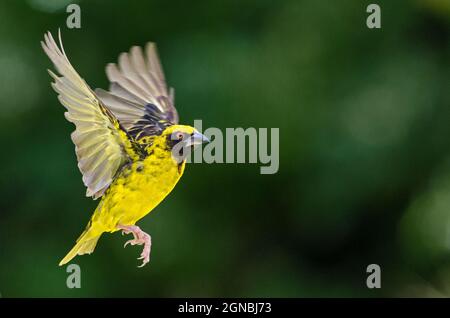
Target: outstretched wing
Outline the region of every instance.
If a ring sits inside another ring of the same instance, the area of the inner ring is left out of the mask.
[[[105,107],[86,83],[75,70],[70,63],[63,49],[60,31],[59,35],[60,49],[49,31],[44,37],[46,42],[41,42],[43,49],[55,66],[61,77],[48,70],[54,80],[52,86],[58,94],[58,98],[67,111],[65,115],[66,119],[75,124],[76,129],[71,135],[75,148],[78,161],[78,166],[83,175],[82,179],[87,188],[86,196],[91,196],[95,199],[101,196],[108,187],[123,164],[131,160],[137,155],[133,149],[133,144],[112,113]]]
[[[109,92],[98,88],[96,92],[100,99],[114,114],[127,131],[138,140],[142,137],[156,135],[162,132],[163,129],[169,125],[178,123],[178,115],[174,105],[174,89],[168,90],[162,69],[154,43],[147,43],[145,50],[145,57],[143,50],[137,46],[133,46],[128,53],[121,53],[118,60],[118,65],[111,63],[107,65],[106,70],[107,77],[111,83],[109,88]]]

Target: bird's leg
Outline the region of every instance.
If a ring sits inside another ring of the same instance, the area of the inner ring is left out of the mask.
[[[149,262],[150,258],[151,244],[151,239],[150,235],[141,230],[138,226],[134,225],[125,226],[120,224],[116,227],[121,230],[122,230],[122,234],[133,234],[134,239],[127,241],[124,245],[125,248],[128,244],[135,245],[145,245],[141,255],[138,259],[142,259],[143,261],[142,265],[138,267],[142,267]]]
[[[122,236],[126,234],[131,234],[129,233],[133,234],[135,241],[137,238],[137,237],[135,233],[136,232],[134,232],[129,228],[132,226],[126,226],[118,225],[117,227],[122,230]]]

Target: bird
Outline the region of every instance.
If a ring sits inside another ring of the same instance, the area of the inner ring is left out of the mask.
[[[51,85],[58,95],[59,102],[66,108],[65,118],[76,126],[71,135],[79,167],[86,190],[86,196],[100,200],[85,229],[76,241],[75,245],[60,262],[59,266],[66,264],[78,255],[91,254],[103,233],[113,233],[119,231],[123,234],[132,234],[134,238],[127,241],[124,246],[131,245],[142,245],[143,249],[138,260],[142,260],[141,267],[150,262],[151,236],[135,224],[158,206],[173,189],[184,173],[187,155],[196,147],[210,141],[193,126],[179,124],[178,114],[174,104],[174,88],[168,89],[155,44],[150,42],[145,45],[145,49],[139,46],[134,46],[119,55],[118,64],[110,63],[106,65],[106,74],[110,83],[108,91],[99,88],[92,90],[71,64],[64,50],[60,30],[58,30],[59,47],[49,30],[45,33],[42,48],[53,64],[58,74],[48,70],[53,81]]]

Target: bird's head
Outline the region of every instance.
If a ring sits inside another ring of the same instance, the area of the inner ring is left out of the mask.
[[[166,128],[163,132],[161,136],[166,142],[167,147],[172,153],[172,157],[179,162],[185,160],[188,154],[197,146],[201,144],[209,141],[209,139],[202,134],[198,132],[196,128],[186,125],[173,125]]]

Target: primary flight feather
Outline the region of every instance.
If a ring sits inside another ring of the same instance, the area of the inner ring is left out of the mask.
[[[92,90],[71,65],[65,53],[59,32],[59,47],[49,31],[41,43],[45,52],[53,63],[59,75],[48,70],[54,81],[51,85],[57,93],[59,101],[66,109],[65,118],[75,124],[75,130],[71,136],[73,141],[83,182],[87,188],[86,195],[96,199],[101,199],[86,228],[77,241],[75,245],[58,265],[66,264],[77,255],[93,253],[98,240],[103,233],[121,231],[126,234],[132,234],[133,238],[124,244],[145,245],[139,259],[143,260],[142,266],[150,261],[151,237],[134,224],[156,207],[172,190],[184,172],[186,157],[189,149],[208,140],[191,126],[178,124],[178,114],[174,106],[174,89],[168,89],[154,43],[148,43],[144,51],[139,47],[133,46],[128,53],[119,54],[118,65],[111,63],[106,66],[106,73],[111,85],[108,91],[100,89]]]

